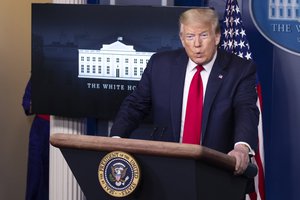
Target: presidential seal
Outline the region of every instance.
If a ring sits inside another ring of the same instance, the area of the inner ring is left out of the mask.
[[[130,155],[124,152],[118,151],[113,151],[102,158],[99,165],[98,172],[98,178],[101,186],[105,192],[114,197],[124,197],[129,195],[134,192],[137,187],[139,183],[140,177],[140,169],[138,164],[134,158]]]

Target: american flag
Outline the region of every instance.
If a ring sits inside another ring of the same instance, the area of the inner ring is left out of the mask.
[[[250,46],[248,41],[246,37],[246,31],[242,23],[241,12],[237,0],[227,0],[224,14],[222,23],[221,24],[222,31],[220,47],[221,48],[227,51],[235,54],[240,57],[248,60],[252,58],[252,54],[250,50]],[[259,120],[258,133],[259,142],[258,147],[258,151],[255,156],[252,160],[253,163],[257,164],[258,168],[258,174],[255,178],[255,192],[247,195],[246,199],[257,200],[265,200],[264,183],[264,149],[263,142],[262,119],[262,115],[260,114]],[[257,104],[261,114],[262,106],[262,101],[261,88],[259,83],[257,83],[257,88],[258,98]]]

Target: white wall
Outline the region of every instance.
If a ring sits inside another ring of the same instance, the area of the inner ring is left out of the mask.
[[[30,76],[31,64],[31,3],[42,3],[50,2],[50,0],[20,0],[16,1],[10,0],[1,0],[0,7],[0,91],[1,95],[0,100],[0,157],[0,199],[25,199],[25,193],[27,165],[28,139],[32,118],[25,115],[22,108],[22,99],[26,84]]]

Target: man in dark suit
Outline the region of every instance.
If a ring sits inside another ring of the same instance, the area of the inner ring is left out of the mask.
[[[226,153],[236,158],[235,174],[243,174],[249,162],[249,153],[253,153],[257,145],[257,129],[259,113],[256,103],[257,99],[256,86],[256,67],[251,61],[247,61],[218,49],[220,38],[220,27],[217,13],[213,9],[201,8],[187,10],[179,18],[180,30],[180,38],[184,48],[182,49],[154,54],[149,61],[138,86],[133,93],[126,98],[122,104],[111,130],[111,136],[129,137],[132,131],[137,128],[140,122],[151,112],[153,116],[153,128],[152,138],[144,138],[164,141],[177,142],[183,142],[186,111],[188,92],[197,65],[201,65],[205,69],[200,72],[203,84],[203,99],[201,138],[198,144]]]

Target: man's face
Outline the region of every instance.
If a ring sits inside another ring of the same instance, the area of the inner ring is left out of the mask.
[[[182,44],[186,51],[190,59],[197,64],[202,65],[203,65],[209,62],[213,57],[220,41],[220,34],[216,34],[211,24],[210,23],[204,24],[196,23],[191,25],[187,25],[181,24],[181,28],[180,37]]]

